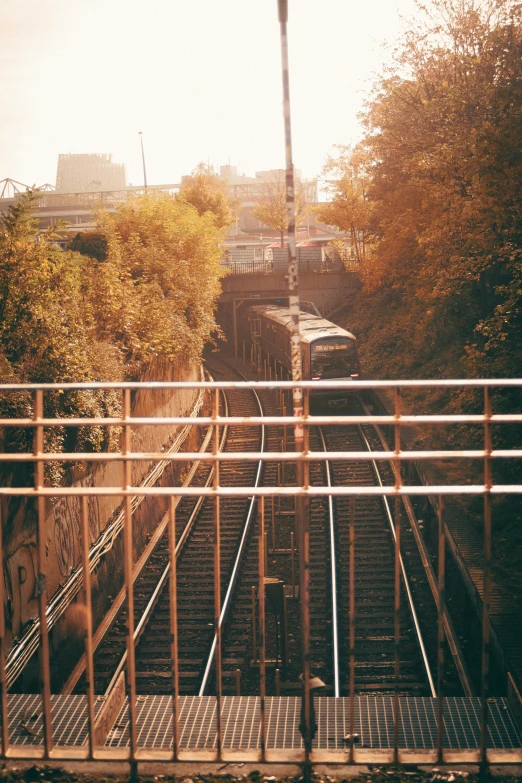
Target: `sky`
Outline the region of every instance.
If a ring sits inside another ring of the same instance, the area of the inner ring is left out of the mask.
[[[31,0],[0,0],[0,180],[7,176],[26,184],[55,183],[58,153],[108,152],[126,165],[128,183],[143,183],[139,133],[143,132],[148,184],[176,183],[202,160],[216,166],[229,163],[252,177],[256,171],[284,167],[284,149],[279,31],[277,0]],[[289,0],[289,45],[294,163],[306,177],[317,177],[334,144],[352,144],[361,134],[357,115],[401,28],[401,19],[414,13],[414,0]]]

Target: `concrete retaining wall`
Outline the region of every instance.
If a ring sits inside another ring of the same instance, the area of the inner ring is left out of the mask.
[[[9,537],[4,543],[4,579],[6,598],[6,621],[10,640],[19,638],[26,624],[38,615],[36,584],[36,512],[34,500],[3,504],[3,519],[9,519]],[[80,559],[81,506],[79,497],[56,498],[46,502],[47,552],[46,572],[49,598],[65,582]],[[147,390],[133,393],[132,414],[136,416],[188,416],[197,399],[197,390],[152,391]],[[117,542],[94,577],[94,613],[101,615],[121,585],[122,577],[121,542]],[[166,501],[158,498],[146,498],[135,513],[133,521],[135,557],[139,555],[153,529],[166,509]],[[123,484],[123,467],[121,462],[85,464],[83,472],[76,471],[70,482],[76,486],[119,486]],[[134,428],[132,435],[132,449],[139,451],[159,451],[170,446],[180,428],[150,425]],[[121,497],[89,497],[89,515],[90,543],[94,542],[113,518],[121,503]],[[200,380],[199,366],[186,364],[176,366],[164,364],[151,368],[141,380]],[[72,630],[66,614],[53,633],[53,645],[59,645],[63,637],[69,636]],[[150,464],[132,463],[132,482],[138,486],[151,468]],[[160,483],[170,485],[176,482],[181,466],[176,469],[171,465],[165,470]],[[190,450],[197,450],[198,432],[189,437],[192,443],[187,445]],[[69,615],[75,623],[73,610]]]

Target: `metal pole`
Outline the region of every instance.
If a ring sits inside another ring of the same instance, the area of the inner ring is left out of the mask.
[[[252,585],[251,590],[251,599],[252,621],[252,645],[253,651],[252,658],[255,663],[257,660],[257,628],[256,605],[256,589],[254,585]],[[264,561],[264,550],[263,552],[264,534],[261,542],[260,540],[260,557],[263,557],[263,563]]]
[[[49,758],[53,743],[52,732],[50,675],[50,654],[47,617],[46,548],[47,544],[45,510],[45,498],[42,494],[37,496],[37,565],[38,573],[36,591],[38,598],[40,625],[40,678],[43,714],[43,734],[45,758]],[[40,457],[44,451],[44,426],[40,423],[44,413],[43,391],[38,389],[35,393],[34,406],[35,434],[34,439],[34,457]],[[34,485],[37,493],[44,485],[44,461],[38,460],[35,465],[34,472]]]
[[[4,581],[2,577],[0,580],[0,699],[1,721],[2,757],[6,758],[9,748],[9,736],[8,705],[6,675],[6,629],[5,622]],[[3,524],[1,502],[0,504],[0,562],[4,564],[3,545]]]
[[[349,601],[349,692],[350,700],[349,705],[350,763],[354,763],[354,703],[355,681],[355,498],[350,498],[349,515],[349,582],[350,586]]]
[[[177,599],[177,571],[176,548],[176,498],[171,496],[169,506],[169,518],[168,522],[169,542],[170,577],[169,584],[171,648],[172,666],[172,715],[173,737],[173,760],[178,760],[179,744],[179,671],[178,648],[178,622]]]
[[[93,632],[92,609],[91,576],[89,561],[89,547],[90,541],[88,519],[88,496],[81,496],[81,539],[84,595],[85,617],[85,625],[84,629],[85,639],[86,672],[87,686],[87,705],[89,757],[92,760],[95,747],[94,727],[95,723],[95,706],[93,652]]]
[[[278,0],[278,11],[280,30],[285,142],[287,229],[289,253],[288,258],[288,283],[289,307],[291,318],[291,346],[292,380],[299,383],[302,379],[299,314],[300,309],[297,266],[296,259],[294,171],[292,155],[287,24],[288,18],[288,0]],[[305,748],[305,762],[303,770],[305,782],[311,778],[310,754],[312,739],[311,725],[309,640],[310,633],[309,596],[309,503],[308,498],[298,498],[296,502],[296,519],[298,538],[300,573],[300,596],[303,672],[303,737]],[[295,448],[296,452],[304,452],[304,433],[302,421],[297,421],[294,428]],[[300,419],[303,414],[302,392],[300,388],[293,387],[293,404],[294,416]],[[297,467],[297,485],[303,486],[304,479],[303,464],[298,460]]]
[[[444,624],[445,602],[445,535],[443,511],[443,496],[439,496],[438,501],[438,622],[437,689],[438,718],[437,731],[437,740],[438,758],[437,763],[443,763],[444,718],[443,699],[444,673],[444,645],[445,635]]]
[[[220,510],[220,498],[217,494],[214,498],[214,516],[213,521],[214,543],[214,629],[216,641],[215,668],[216,714],[216,726],[218,759],[221,760],[222,746],[222,717],[221,713],[222,701],[222,659],[220,618],[221,612],[221,591]],[[213,453],[216,457],[219,453],[219,426],[216,422],[214,426],[214,436]],[[219,460],[215,464],[213,480],[213,489],[217,490],[219,486],[220,475]],[[214,400],[214,409],[212,418],[216,420],[219,415],[219,390],[216,388]]]
[[[258,590],[259,594],[259,610],[260,636],[259,640],[260,688],[260,740],[262,757],[262,761],[266,761],[266,651],[266,642],[265,635],[266,631],[265,614],[265,561],[263,547],[265,540],[265,498],[261,496],[260,503],[260,526],[258,542],[259,549],[258,554],[259,586]],[[254,591],[254,607],[255,609],[255,589]]]
[[[146,170],[145,159],[143,141],[143,135],[141,131],[139,133],[141,146],[142,160],[143,170],[144,186],[146,192],[147,190],[147,179]]]
[[[490,628],[491,562],[491,490],[492,486],[491,463],[491,456],[492,445],[490,417],[492,413],[489,389],[484,387],[484,412],[487,422],[484,426],[484,450],[486,454],[484,461],[484,551],[483,584],[482,645],[481,655],[482,659],[481,674],[481,730],[480,734],[481,752],[481,765],[484,770],[487,764],[487,730],[489,683]]]
[[[137,777],[137,762],[136,758],[137,744],[137,713],[135,667],[134,624],[133,564],[132,504],[130,496],[126,495],[124,499],[124,521],[123,534],[124,556],[124,576],[127,601],[127,615],[126,619],[127,631],[126,643],[127,647],[127,691],[129,707],[129,733],[131,768],[131,778]],[[123,487],[126,491],[132,484],[131,468],[133,464],[125,458],[123,466]],[[124,443],[122,451],[124,458],[132,451],[131,438],[131,425],[127,423],[124,427]],[[126,422],[131,414],[131,394],[130,389],[123,389],[123,417]]]

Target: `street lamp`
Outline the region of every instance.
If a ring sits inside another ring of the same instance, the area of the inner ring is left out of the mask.
[[[143,174],[145,191],[147,191],[147,181],[146,170],[145,159],[143,141],[143,135],[141,131],[139,132],[141,147],[142,158],[143,170]]]

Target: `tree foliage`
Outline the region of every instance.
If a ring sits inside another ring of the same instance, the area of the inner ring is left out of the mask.
[[[91,294],[93,303],[97,303],[95,314],[97,332],[102,338],[117,346],[128,377],[134,377],[141,367],[159,356],[169,359],[182,357],[197,358],[215,326],[214,307],[220,290],[219,281],[221,275],[219,242],[223,235],[211,210],[206,210],[200,215],[196,207],[186,201],[185,197],[162,197],[144,196],[120,206],[116,214],[102,217],[102,225],[108,246],[107,260],[102,264],[91,263]]]
[[[366,225],[373,244],[372,258],[364,265],[366,301],[360,327],[370,335],[370,364],[378,374],[517,374],[521,356],[522,125],[520,121],[522,98],[522,45],[520,7],[510,0],[433,0],[425,6],[425,19],[409,31],[397,55],[395,66],[378,82],[365,110],[366,137],[350,157],[343,148],[338,159],[329,163],[341,169],[337,196],[327,210],[339,227]],[[364,161],[364,199],[352,186]]]
[[[108,381],[136,378],[143,367],[156,359],[196,359],[214,327],[214,304],[219,291],[221,232],[211,211],[201,214],[182,197],[141,197],[122,205],[115,214],[101,214],[97,232],[72,240],[84,253],[90,249],[91,256],[69,250],[64,252],[55,244],[52,229],[39,234],[31,212],[32,194],[23,195],[0,220],[0,377],[2,381],[28,383]],[[113,391],[69,391],[45,393],[45,414],[52,417],[95,417],[119,413],[119,396]],[[109,428],[86,427],[46,429],[46,451],[87,451],[111,448],[119,433]],[[31,415],[32,401],[26,393],[4,394],[0,398],[0,416]],[[0,434],[7,451],[31,450],[31,431],[7,428]],[[47,466],[47,478],[55,484],[61,480],[64,471],[58,462]]]
[[[107,256],[108,249],[106,236],[103,233],[94,231],[78,232],[69,243],[68,248],[81,254],[95,259],[98,261],[105,261]]]
[[[204,163],[200,163],[189,177],[184,178],[181,188],[180,194],[187,202],[195,207],[200,217],[207,213],[213,215],[217,228],[226,228],[234,222],[237,205],[227,194],[226,185],[214,172],[212,168]]]
[[[255,218],[270,228],[280,233],[282,248],[283,244],[284,234],[287,229],[286,183],[284,177],[281,175],[271,180],[264,181],[258,186],[257,202],[252,214]],[[295,223],[297,227],[303,223],[309,209],[303,184],[298,180],[295,185]]]
[[[328,225],[332,225],[349,234],[351,241],[351,249],[356,260],[360,262],[366,259],[368,247],[368,233],[372,210],[372,205],[367,195],[370,180],[364,165],[364,158],[361,151],[354,153],[350,147],[337,145],[338,156],[328,158],[322,172],[323,178],[326,182],[326,191],[331,200],[324,203],[316,209],[318,219]]]
[[[365,286],[350,314],[350,327],[359,335],[366,372],[382,377],[520,377],[522,353],[522,9],[514,0],[428,0],[422,8],[425,15],[408,31],[396,55],[395,63],[376,85],[364,111],[365,137],[347,160],[342,153],[336,161],[349,184],[344,190],[340,188],[329,210],[340,226],[346,214],[355,224],[356,208],[345,196],[358,161],[364,160],[367,223],[373,253],[361,266]],[[508,499],[498,500],[495,547],[512,571],[522,572],[522,564],[513,560],[517,540],[522,546],[520,508]],[[447,396],[436,401],[448,410],[481,410],[482,402],[471,395]],[[518,410],[521,393],[495,391],[493,398],[494,411]],[[518,428],[495,429],[495,444],[501,448],[521,447]],[[519,483],[522,478],[516,459],[495,467],[503,483]],[[455,427],[447,438],[460,448],[465,433]]]

